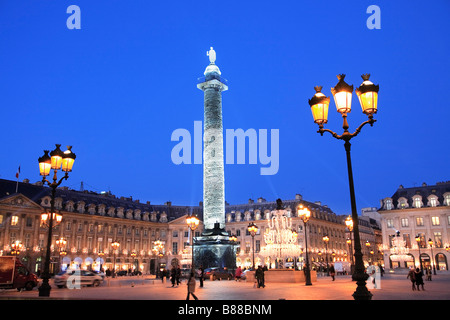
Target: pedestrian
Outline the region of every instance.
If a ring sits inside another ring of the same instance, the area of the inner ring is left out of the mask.
[[[176,279],[176,270],[175,266],[172,266],[172,268],[170,274],[171,279],[170,277],[170,279],[172,283],[172,287],[176,286],[175,285]]]
[[[239,281],[240,282],[242,274],[242,270],[240,266],[239,265],[235,272],[235,281]]]
[[[331,264],[329,271],[331,278],[332,276],[332,281],[335,281],[335,269],[333,264]]]
[[[176,270],[176,278],[177,286],[181,283],[180,278],[181,280],[181,269],[179,265],[178,266]]]
[[[432,281],[432,274],[431,267],[429,267],[426,269],[427,281]]]
[[[186,300],[189,300],[190,295],[192,295],[195,300],[198,300],[197,296],[194,294],[195,290],[196,282],[194,275],[195,274],[191,271],[189,279],[187,283],[188,291]]]
[[[203,287],[204,274],[204,270],[203,266],[200,266],[200,276],[199,274],[200,281],[200,287]]]
[[[265,287],[264,280],[264,270],[260,264],[255,272],[255,276],[257,280],[257,286],[258,288],[263,287],[263,288]]]
[[[425,291],[424,286],[423,278],[423,274],[420,268],[416,268],[415,275],[415,281],[417,286],[417,290],[420,291],[419,286],[419,285],[421,286],[423,291]]]
[[[407,280],[409,278],[412,284],[412,290],[415,291],[415,273],[413,268],[411,267],[409,272],[407,276]]]
[[[164,279],[166,276],[166,271],[167,270],[163,269],[161,271],[160,269],[160,274],[162,283],[164,283]]]

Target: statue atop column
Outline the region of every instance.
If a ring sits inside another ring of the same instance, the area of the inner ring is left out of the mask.
[[[207,56],[209,56],[209,59],[211,64],[215,64],[216,57],[216,53],[214,49],[212,48],[214,47],[210,47],[210,49],[211,50],[207,51]]]

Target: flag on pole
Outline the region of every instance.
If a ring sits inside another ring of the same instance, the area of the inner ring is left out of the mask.
[[[19,164],[18,170],[16,174],[17,181],[16,184],[16,193],[18,193],[18,185],[20,170],[20,166]]]

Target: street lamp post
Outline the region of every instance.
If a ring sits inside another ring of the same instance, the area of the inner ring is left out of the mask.
[[[11,244],[11,254],[15,255],[16,257],[17,258],[20,253],[20,252],[23,248],[23,246],[22,244],[18,239]]]
[[[113,264],[112,277],[115,278],[116,274],[115,264],[116,262],[116,251],[120,246],[119,240],[118,242],[117,240],[113,242],[112,241],[111,245],[113,249]]]
[[[319,125],[318,133],[329,132],[334,138],[345,141],[344,145],[346,152],[352,215],[354,223],[354,228],[355,272],[353,276],[357,283],[357,288],[353,295],[355,300],[371,300],[372,295],[368,290],[366,286],[366,282],[368,275],[366,274],[362,256],[359,229],[354,186],[350,151],[351,147],[350,140],[358,135],[362,128],[367,124],[373,125],[376,120],[372,117],[377,111],[378,91],[380,87],[369,81],[370,74],[366,74],[362,75],[363,81],[359,88],[355,90],[362,108],[363,113],[367,115],[369,119],[361,124],[353,134],[348,131],[349,126],[347,120],[347,115],[351,110],[351,102],[353,87],[349,85],[344,81],[345,75],[341,74],[337,76],[339,81],[335,87],[331,89],[335,102],[337,110],[343,117],[343,134],[339,135],[331,130],[325,129],[323,125],[328,122],[328,109],[330,98],[321,93],[322,86],[315,87],[316,93],[309,102],[315,122]]]
[[[351,260],[351,273],[353,276],[354,270],[354,259],[352,241],[353,243],[352,237],[353,225],[353,221],[351,216],[350,215],[346,218],[345,223],[349,231],[349,236],[351,237],[347,240],[347,244],[349,245]]]
[[[423,266],[422,261],[420,248],[421,246],[421,236],[419,235],[418,234],[415,238],[416,241],[418,246],[419,254],[419,259],[421,272],[423,272]]]
[[[254,238],[258,230],[258,227],[252,222],[247,226],[248,231],[252,237],[252,267],[254,271],[255,269],[255,257],[254,242]]]
[[[67,244],[67,240],[63,237],[61,235],[60,239],[56,240],[56,244],[59,249],[59,257],[60,269],[62,272],[62,256],[66,255],[65,254],[65,251],[63,249],[66,245]]]
[[[41,286],[39,288],[39,296],[50,296],[51,285],[49,285],[50,273],[49,269],[50,267],[50,260],[53,224],[53,219],[55,215],[55,204],[56,190],[63,180],[68,180],[68,173],[71,172],[76,156],[71,150],[72,146],[68,146],[66,151],[62,152],[60,148],[61,144],[56,144],[56,148],[49,154],[49,150],[44,150],[44,155],[38,159],[40,174],[43,178],[42,180],[43,184],[47,183],[51,189],[50,212],[48,216],[48,233],[46,255],[42,277],[43,281]],[[53,183],[45,178],[50,175],[50,170],[54,170]],[[65,172],[64,176],[58,181],[57,172],[60,169]]]
[[[327,276],[331,275],[329,273],[328,253],[328,243],[330,239],[329,239],[328,235],[326,235],[323,238],[323,242],[324,240],[326,248],[325,251],[326,258],[327,272]]]
[[[186,220],[186,222],[188,225],[191,231],[192,254],[191,271],[192,272],[196,271],[195,270],[195,263],[194,244],[194,232],[197,228],[198,227],[200,222],[199,218],[195,215],[189,215]]]
[[[305,277],[305,285],[308,286],[312,285],[311,280],[308,251],[307,242],[307,223],[310,217],[311,213],[309,209],[300,204],[297,209],[297,215],[303,220],[305,228],[305,256],[306,260],[304,269]]]
[[[235,271],[236,267],[236,262],[235,255],[236,255],[235,251],[237,243],[237,239],[238,240],[236,235],[230,235],[229,238],[229,240],[233,246],[233,253],[234,257],[233,262],[233,272]]]
[[[370,248],[371,244],[370,243],[367,239],[365,244],[367,249],[368,254],[367,255],[367,262],[369,266],[370,264],[369,258]]]
[[[433,240],[430,238],[429,237],[428,243],[430,247],[431,251],[431,258],[433,259],[431,259],[433,266],[433,274],[436,275],[435,257],[433,255]]]

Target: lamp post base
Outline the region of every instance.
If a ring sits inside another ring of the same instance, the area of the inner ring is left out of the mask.
[[[51,287],[48,283],[48,282],[43,281],[45,282],[38,288],[40,298],[41,297],[49,297],[50,295]]]
[[[366,284],[366,280],[368,279],[369,275],[363,271],[358,272],[358,269],[357,272],[352,275],[352,280],[357,282],[357,286],[356,290],[353,294],[354,300],[371,300],[373,295],[370,291],[368,291]]]

